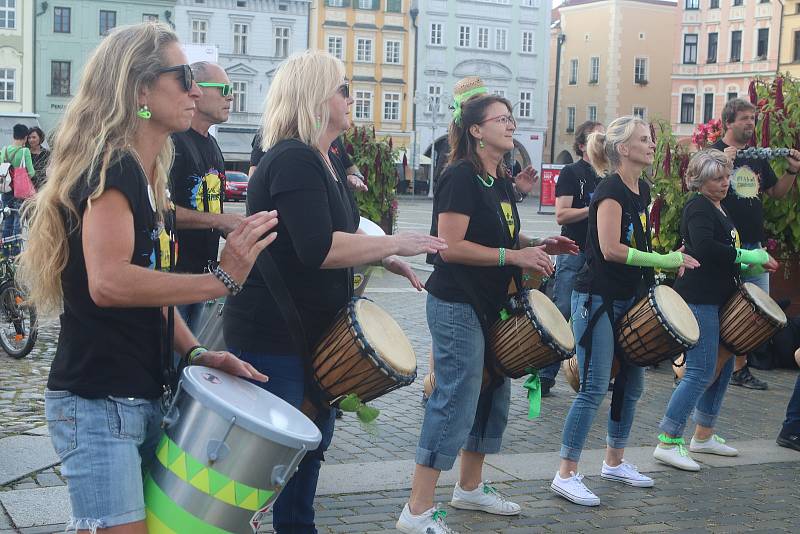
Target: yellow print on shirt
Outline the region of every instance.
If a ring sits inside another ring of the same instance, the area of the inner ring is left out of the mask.
[[[222,181],[219,174],[213,170],[204,175],[193,189],[194,205],[197,211],[213,213],[221,213],[221,191]],[[208,206],[206,206],[204,195],[203,183],[207,192]]]
[[[171,241],[168,232],[161,226],[160,231],[156,230],[153,233],[153,250],[150,259],[150,268],[156,270],[169,271],[171,266],[171,254],[170,249]],[[176,245],[175,256],[175,263],[177,263],[177,247]],[[157,237],[154,235],[158,232]]]
[[[515,236],[514,235],[515,229],[515,223],[512,206],[509,202],[501,202],[501,206],[511,237]]]
[[[628,229],[628,239],[631,248],[637,248],[636,244],[635,233],[633,229],[633,224],[631,223]],[[643,231],[646,232],[647,224],[646,212],[640,212],[639,214],[641,223]]]
[[[730,185],[737,197],[742,198],[757,198],[759,191],[759,177],[749,166],[742,166],[735,169],[731,176]]]

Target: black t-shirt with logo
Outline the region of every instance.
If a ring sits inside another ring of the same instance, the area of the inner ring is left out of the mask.
[[[223,212],[221,197],[225,180],[225,163],[218,144],[212,135],[204,136],[191,128],[185,132],[173,134],[172,139],[175,146],[175,159],[170,172],[170,184],[171,198],[176,205],[191,210],[218,214]],[[201,273],[207,268],[208,260],[217,260],[220,234],[216,229],[194,229],[192,230],[178,230],[177,235],[180,251],[179,258],[176,270],[180,272]]]
[[[160,307],[98,307],[90,296],[82,240],[82,228],[74,216],[65,214],[65,223],[70,231],[68,236],[69,258],[61,277],[64,299],[64,310],[60,317],[61,326],[56,354],[52,364],[47,387],[52,390],[66,390],[87,398],[102,398],[108,396],[158,398],[162,393],[161,351],[164,323]],[[171,214],[163,217],[155,212],[145,176],[136,160],[131,155],[125,155],[107,170],[105,188],[118,190],[128,200],[133,217],[134,243],[131,264],[150,269],[170,270],[170,250]],[[72,196],[81,217],[87,205],[87,200],[99,180],[96,174],[92,180],[82,180]]]
[[[439,185],[435,191],[432,216],[431,235],[438,236],[438,216],[442,213],[452,212],[470,216],[465,236],[467,241],[492,248],[514,248],[518,242],[520,223],[511,180],[503,178],[495,179],[490,188],[482,183],[474,166],[466,161],[459,161],[448,166],[439,178]],[[510,265],[485,267],[449,264],[438,256],[428,255],[428,263],[433,263],[435,269],[426,283],[426,290],[439,299],[452,302],[472,303],[470,297],[461,284],[460,279],[454,273],[454,268],[465,274],[486,313],[491,315],[505,304],[508,287],[516,268]]]
[[[731,175],[730,186],[726,197],[722,200],[722,204],[734,223],[740,235],[742,243],[750,244],[763,241],[764,237],[763,227],[764,223],[762,196],[765,191],[771,188],[777,183],[778,179],[768,161],[763,159],[736,157],[733,164],[734,169]],[[729,146],[720,139],[711,147],[722,151]]]
[[[607,199],[617,202],[622,208],[620,228],[620,243],[644,251],[651,251],[650,243],[637,243],[634,225],[641,225],[643,233],[647,234],[648,223],[647,208],[650,203],[650,186],[643,180],[639,180],[639,194],[637,195],[627,187],[618,174],[614,173],[601,180],[594,191],[589,209],[588,228],[585,251],[587,263],[577,276],[576,291],[607,296],[616,300],[625,300],[636,296],[642,288],[645,272],[643,268],[605,260],[599,245],[597,222],[597,213],[600,202]]]
[[[737,289],[739,265],[735,263],[736,249],[740,247],[740,240],[736,229],[731,219],[724,213],[715,207],[710,200],[700,194],[696,194],[687,201],[682,213],[680,231],[687,253],[699,261],[700,267],[693,269],[686,269],[683,276],[677,278],[673,287],[688,303],[723,305]]]
[[[247,214],[277,209],[279,214],[276,239],[269,248],[302,320],[309,345],[313,347],[354,293],[352,270],[347,268],[324,269],[320,267],[330,251],[333,232],[355,233],[359,223],[359,214],[354,198],[345,184],[346,178],[339,161],[329,152],[337,175],[335,180],[317,150],[295,139],[283,140],[267,151],[248,183]],[[224,314],[224,336],[229,347],[246,351],[276,354],[297,354],[281,312],[266,286],[256,266],[250,273],[240,294],[227,299]]]
[[[341,140],[341,137],[337,137],[332,143],[330,152],[337,156],[340,160],[345,171],[350,168],[353,164]],[[261,148],[262,139],[260,134],[256,133],[251,144],[252,149],[250,159],[250,166],[257,166],[264,154]]]
[[[567,196],[573,196],[571,208],[580,209],[589,206],[594,191],[599,178],[589,163],[582,159],[577,162],[567,165],[560,171],[555,191],[556,197]],[[582,251],[585,247],[585,243],[588,226],[588,217],[580,221],[562,225],[562,234],[576,242]]]

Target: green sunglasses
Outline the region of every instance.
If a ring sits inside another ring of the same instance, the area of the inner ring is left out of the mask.
[[[226,97],[230,95],[232,91],[232,85],[230,84],[214,82],[197,82],[197,85],[201,87],[215,87],[220,88],[222,97]]]

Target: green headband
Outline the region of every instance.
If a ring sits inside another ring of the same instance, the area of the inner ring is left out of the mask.
[[[456,125],[461,126],[462,104],[463,102],[476,95],[486,93],[488,89],[484,86],[479,86],[454,96],[453,110],[453,119]]]

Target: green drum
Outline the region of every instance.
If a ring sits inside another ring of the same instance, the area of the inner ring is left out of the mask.
[[[252,383],[215,369],[192,365],[185,369],[174,401],[164,421],[165,429],[144,484],[147,524],[150,534],[172,533],[185,534],[251,533],[257,529],[307,451],[316,449],[321,440],[321,433],[311,420],[289,404]]]

